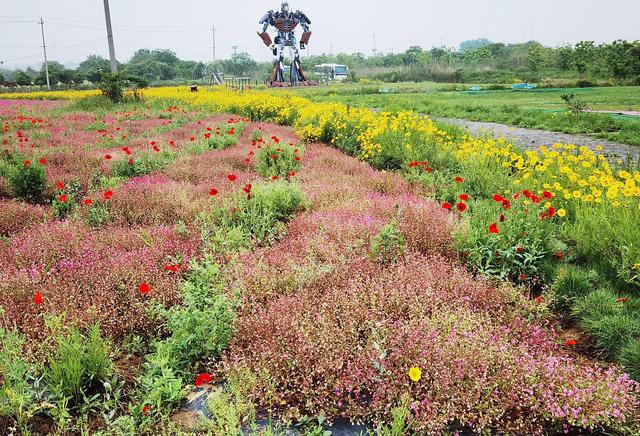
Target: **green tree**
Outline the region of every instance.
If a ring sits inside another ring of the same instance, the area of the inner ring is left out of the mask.
[[[573,54],[573,61],[574,65],[580,76],[580,77],[584,77],[589,68],[593,65],[593,61],[596,50],[595,45],[593,41],[581,41],[576,44]]]
[[[80,63],[78,67],[78,72],[82,73],[85,78],[91,82],[98,83],[101,79],[102,73],[110,72],[110,61],[98,55],[89,55],[87,59]]]
[[[3,85],[5,83],[5,79],[3,75],[0,72],[0,85]]]
[[[543,48],[539,43],[535,45],[531,46],[527,54],[525,64],[527,69],[535,73],[539,72],[543,65],[544,61]]]
[[[477,39],[464,41],[460,44],[459,51],[463,53],[470,51],[476,50],[482,47],[492,45],[492,41],[485,38],[479,38]]]
[[[568,71],[572,69],[573,65],[573,49],[569,44],[564,46],[560,47],[555,50],[555,58],[556,58],[555,62],[557,67],[563,71]]]
[[[237,77],[247,76],[257,70],[258,65],[256,61],[252,59],[248,53],[243,52],[241,53],[234,53],[229,60],[222,61],[223,68],[226,74]]]
[[[17,85],[23,86],[27,86],[32,84],[32,79],[26,72],[19,70],[16,72],[16,76],[15,81]]]

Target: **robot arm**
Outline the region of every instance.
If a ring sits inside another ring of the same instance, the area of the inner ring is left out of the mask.
[[[270,35],[266,32],[268,28],[272,21],[273,12],[269,10],[259,22],[260,25],[262,25],[262,29],[257,32],[258,35],[262,40],[266,46],[272,48],[273,44]]]
[[[300,41],[300,46],[303,50],[309,42],[312,33],[309,26],[311,23],[310,19],[302,12],[298,11],[295,13],[298,15],[299,21],[304,31]]]

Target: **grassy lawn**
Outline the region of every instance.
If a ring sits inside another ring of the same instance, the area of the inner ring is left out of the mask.
[[[392,111],[409,110],[441,116],[502,123],[521,127],[534,128],[576,134],[592,134],[599,138],[640,146],[640,118],[606,114],[586,113],[577,118],[564,112],[561,94],[573,94],[585,101],[592,110],[640,110],[640,87],[577,88],[541,89],[526,91],[500,90],[468,91],[470,85],[424,83],[418,84],[344,85],[296,90],[296,92],[316,101],[339,101],[356,106],[377,108]],[[389,93],[378,93],[381,89]]]

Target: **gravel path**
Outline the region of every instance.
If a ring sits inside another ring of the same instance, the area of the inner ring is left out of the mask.
[[[538,148],[543,145],[550,146],[556,143],[571,144],[582,146],[586,146],[595,151],[596,145],[600,145],[605,149],[600,153],[603,153],[611,158],[625,160],[629,158],[636,160],[640,159],[640,147],[617,143],[584,135],[576,135],[532,129],[515,127],[507,125],[488,122],[480,122],[435,116],[429,116],[433,120],[465,127],[473,134],[491,134],[496,137],[504,137],[510,139],[516,144],[525,149],[533,150]]]

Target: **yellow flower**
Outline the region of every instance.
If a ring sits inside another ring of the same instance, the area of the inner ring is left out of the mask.
[[[557,210],[557,215],[560,217],[565,217],[567,213],[565,209],[564,208],[560,208],[562,209]]]
[[[408,374],[410,378],[413,382],[418,382],[421,378],[422,373],[420,368],[418,367],[413,367],[409,370]]]

